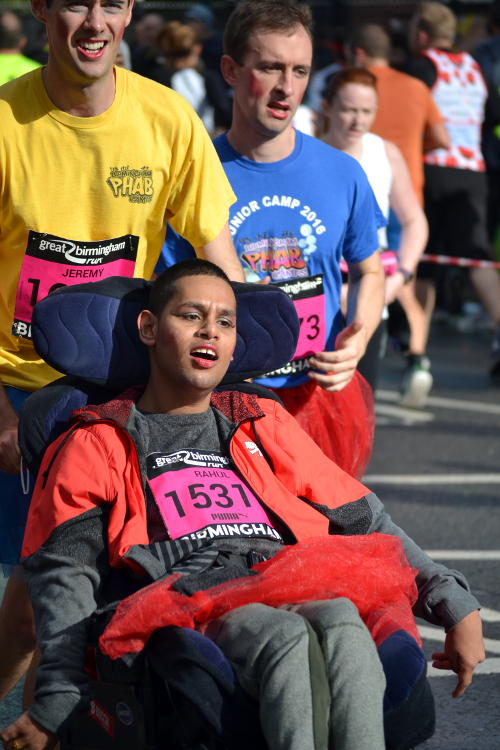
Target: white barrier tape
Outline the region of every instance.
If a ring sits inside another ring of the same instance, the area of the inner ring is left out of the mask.
[[[470,259],[459,257],[454,257],[442,255],[424,254],[421,258],[421,262],[428,262],[443,265],[449,265],[463,267],[475,267],[500,269],[500,262],[487,260]]]
[[[441,266],[458,266],[461,268],[495,268],[500,270],[500,261],[492,260],[476,260],[472,258],[454,258],[450,255],[422,255],[419,261],[429,263],[436,263]],[[390,276],[398,270],[397,260],[391,258],[382,263],[386,276]],[[345,260],[341,257],[340,264],[340,269],[343,273],[347,273],[349,269]]]
[[[471,259],[467,258],[447,256],[443,255],[423,254],[420,260],[422,262],[428,262],[443,265],[448,265],[467,268],[491,268],[500,270],[500,261]],[[397,262],[389,261],[383,266],[387,276],[391,275],[397,271]],[[348,266],[344,259],[341,259],[340,266],[342,272],[347,274]]]

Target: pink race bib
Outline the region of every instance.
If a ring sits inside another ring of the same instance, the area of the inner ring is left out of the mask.
[[[148,483],[169,535],[173,539],[190,536],[195,538],[261,537],[282,541],[265,509],[249,487],[238,475],[230,458],[218,451],[181,450],[170,454],[154,453],[147,456],[147,469]]]
[[[115,275],[130,277],[134,274],[139,238],[133,235],[126,235],[121,237],[94,242],[82,242],[69,240],[45,233],[30,231],[17,289],[12,335],[30,339],[32,314],[35,304],[57,288],[87,281],[96,281]]]
[[[292,281],[282,282],[276,284],[287,293],[294,303],[300,323],[299,337],[296,350],[293,359],[301,359],[312,355],[318,352],[324,351],[326,340],[325,299],[322,276],[318,275],[310,277],[296,279]]]
[[[308,358],[314,354],[325,350],[327,332],[326,330],[325,295],[323,286],[322,275],[317,275],[278,283],[277,285],[285,291],[293,301],[300,323],[299,337],[295,353],[291,362],[278,370],[266,373],[265,378],[278,377],[297,373],[309,368]]]

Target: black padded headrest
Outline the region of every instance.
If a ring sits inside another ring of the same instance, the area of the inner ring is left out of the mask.
[[[58,371],[109,388],[121,388],[146,382],[149,370],[147,349],[139,339],[136,322],[139,312],[147,306],[151,283],[141,279],[111,277],[102,281],[80,284],[58,289],[36,305],[33,316],[32,333],[35,349],[44,360]],[[223,382],[228,383],[240,381],[281,367],[293,358],[298,337],[299,323],[292,301],[282,290],[275,286],[232,282],[237,301],[237,343],[233,361]]]
[[[72,411],[90,403],[98,404],[110,399],[129,386],[146,383],[149,371],[147,350],[138,337],[136,322],[139,312],[146,307],[151,284],[141,279],[113,278],[59,289],[36,305],[32,323],[33,341],[38,352],[51,366],[68,375],[35,392],[27,399],[20,414],[19,439],[22,454],[31,470],[36,474],[45,449],[66,427]],[[270,391],[254,384],[237,382],[282,366],[292,358],[298,337],[299,323],[293,303],[279,287],[232,282],[237,301],[237,346],[231,367],[221,386],[271,395]]]

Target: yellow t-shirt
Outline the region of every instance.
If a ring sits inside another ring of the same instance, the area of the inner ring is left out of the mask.
[[[116,68],[116,91],[114,103],[101,115],[85,118],[72,116],[56,108],[47,96],[40,68],[0,88],[0,300],[0,383],[33,391],[60,375],[38,357],[28,337],[32,305],[57,285],[82,282],[119,274],[150,278],[162,247],[167,222],[196,248],[212,240],[220,233],[235,198],[204,126],[184,99],[168,88],[120,68]]]

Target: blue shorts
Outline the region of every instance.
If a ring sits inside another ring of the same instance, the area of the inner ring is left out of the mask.
[[[21,474],[15,475],[0,471],[0,565],[9,566],[19,562],[24,532],[34,482],[30,474],[24,466]],[[24,402],[30,393],[6,385],[5,390],[8,398],[18,414]],[[5,574],[10,572],[7,568]]]

